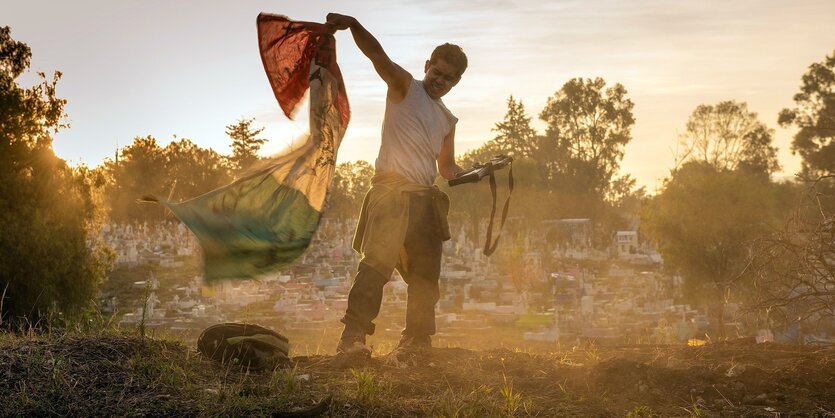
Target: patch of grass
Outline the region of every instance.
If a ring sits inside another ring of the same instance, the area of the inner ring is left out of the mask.
[[[661,416],[657,413],[650,407],[646,405],[637,406],[628,412],[625,416],[627,418],[656,418]]]
[[[371,347],[373,356],[381,357],[386,355],[390,353],[394,350],[396,346],[394,342],[388,341],[384,341],[379,343],[372,345]]]
[[[192,385],[189,372],[176,362],[157,356],[148,356],[144,355],[140,352],[136,352],[129,360],[129,364],[136,373],[148,380],[162,384],[172,388],[183,389],[189,391]]]
[[[571,353],[565,352],[558,355],[558,357],[557,362],[561,365],[570,366],[574,366],[575,364],[571,357]]]
[[[272,373],[270,383],[270,387],[273,391],[282,393],[288,395],[294,395],[300,388],[301,384],[298,373],[298,365],[294,364],[292,368],[277,367]]]
[[[426,414],[430,416],[438,417],[461,418],[475,418],[500,416],[500,409],[496,403],[496,397],[492,388],[484,385],[480,385],[468,391],[456,392],[451,389],[441,393],[435,398]]]
[[[507,416],[511,416],[515,415],[519,408],[522,400],[521,394],[514,392],[512,382],[508,382],[506,376],[503,376],[504,382],[499,391],[504,401],[504,412]]]
[[[587,347],[584,350],[585,356],[588,361],[595,363],[600,362],[601,358],[600,350],[598,349],[597,345],[593,343],[589,343]]]
[[[364,370],[351,369],[351,373],[355,380],[355,397],[361,404],[372,404],[387,393],[391,386],[381,381],[372,373]]]
[[[710,411],[706,409],[695,403],[688,408],[684,407],[682,409],[687,413],[690,418],[705,418],[711,416]]]
[[[524,405],[525,409],[529,409],[527,403],[522,403],[522,394],[513,391],[513,382],[508,382],[506,376],[504,376],[504,383],[500,389],[499,387],[499,393],[504,401],[504,415],[509,416],[516,415],[520,407]]]

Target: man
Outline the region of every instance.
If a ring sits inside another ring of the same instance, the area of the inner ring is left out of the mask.
[[[353,17],[331,13],[327,17],[327,24],[334,30],[350,29],[356,45],[371,61],[376,71],[388,87],[385,113],[382,130],[382,143],[375,166],[376,174],[363,204],[353,246],[362,256],[354,282],[350,291],[346,313],[342,320],[345,325],[337,351],[344,354],[370,356],[365,337],[374,333],[373,321],[379,313],[384,287],[396,267],[408,285],[406,323],[399,345],[401,349],[431,348],[431,337],[435,332],[435,305],[439,299],[439,280],[443,241],[450,238],[446,220],[449,204],[448,197],[433,185],[438,172],[446,179],[451,179],[464,170],[454,162],[454,136],[457,119],[440,101],[459,81],[467,66],[467,59],[460,47],[447,43],[436,48],[425,64],[423,80],[419,81],[389,58],[377,40]]]

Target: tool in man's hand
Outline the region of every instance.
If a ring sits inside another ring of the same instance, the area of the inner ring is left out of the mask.
[[[513,158],[505,155],[497,155],[485,164],[477,164],[472,168],[461,173],[453,179],[448,182],[449,186],[455,186],[460,184],[477,182],[485,177],[490,177],[490,186],[492,198],[492,206],[483,253],[487,256],[491,255],[496,249],[498,245],[500,234],[506,220],[509,207],[510,196],[514,187],[512,165]],[[508,195],[503,208],[501,216],[501,222],[498,228],[496,236],[494,240],[492,235],[496,210],[497,196],[496,187],[495,171],[510,165],[510,170],[508,174]]]
[[[453,179],[448,181],[449,186],[451,187],[466,183],[474,183],[489,175],[493,171],[506,167],[513,161],[513,158],[505,155],[497,155],[485,164],[475,164],[471,169],[461,172]]]

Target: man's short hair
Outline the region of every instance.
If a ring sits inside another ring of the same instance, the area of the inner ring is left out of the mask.
[[[459,78],[463,74],[467,67],[468,63],[467,57],[460,46],[448,43],[436,47],[432,53],[430,59],[430,64],[435,63],[439,58],[450,64],[458,70],[458,74]]]

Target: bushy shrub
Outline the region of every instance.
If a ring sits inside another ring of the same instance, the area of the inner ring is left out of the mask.
[[[39,73],[40,83],[29,88],[18,86],[17,79],[29,66],[32,51],[25,43],[13,40],[9,27],[0,27],[0,294],[4,295],[2,301],[2,320],[6,323],[24,318],[34,323],[47,314],[53,317],[77,316],[89,305],[107,266],[107,253],[95,244],[93,229],[96,210],[93,197],[94,177],[85,167],[73,168],[56,156],[52,148],[52,135],[65,126],[64,99],[56,97],[56,84],[62,74],[56,72],[50,81],[43,73]]]

